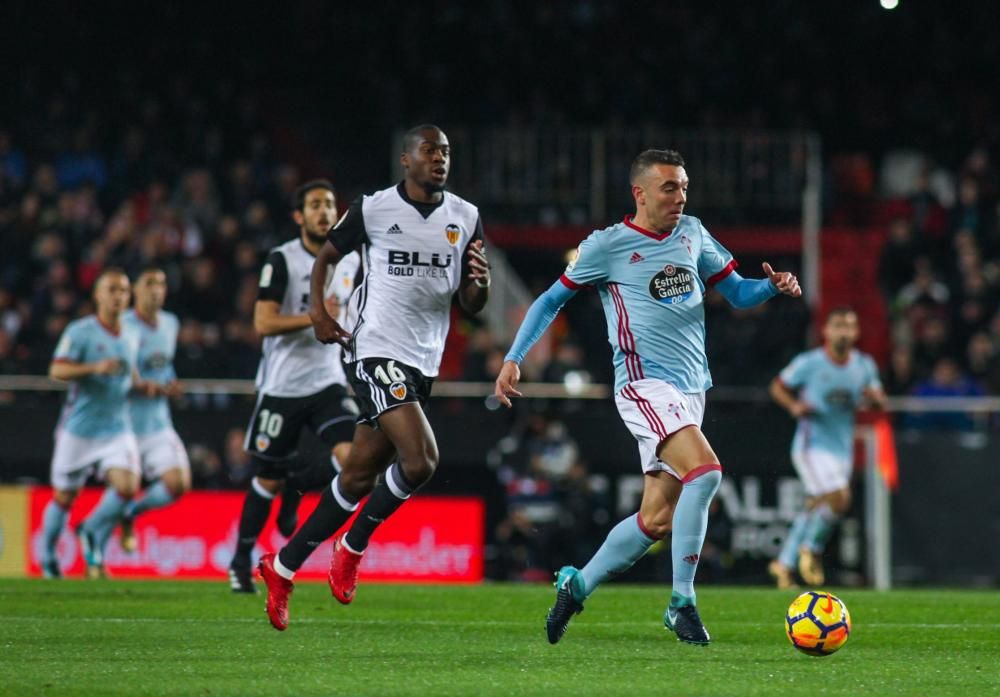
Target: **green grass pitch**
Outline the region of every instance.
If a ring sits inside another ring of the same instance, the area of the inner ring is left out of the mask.
[[[661,626],[661,617],[667,589],[611,583],[595,593],[558,646],[547,645],[542,621],[554,595],[550,587],[496,584],[457,587],[362,584],[351,607],[337,605],[324,584],[300,583],[292,599],[290,628],[282,634],[271,629],[265,617],[262,596],[233,596],[223,582],[166,582],[2,580],[0,588],[0,695],[350,695],[395,696],[574,695],[716,695],[997,695],[1000,674],[1000,592],[896,591],[889,593],[830,588],[848,604],[855,629],[846,647],[832,657],[814,658],[796,653],[783,633],[783,614],[794,593],[755,588],[701,587],[699,608],[714,640],[709,648],[681,644]]]

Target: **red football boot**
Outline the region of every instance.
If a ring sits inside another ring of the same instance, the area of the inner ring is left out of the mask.
[[[350,604],[354,598],[357,585],[358,569],[363,555],[351,551],[343,543],[345,533],[335,539],[328,577],[329,586],[334,597],[342,604]]]
[[[267,589],[266,611],[273,628],[283,632],[288,626],[288,600],[294,588],[293,582],[281,576],[274,567],[275,554],[271,553],[262,556],[258,565],[258,572]]]

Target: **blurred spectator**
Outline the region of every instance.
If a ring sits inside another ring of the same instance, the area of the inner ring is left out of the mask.
[[[225,436],[223,460],[225,476],[228,485],[242,489],[248,485],[254,474],[254,467],[250,457],[244,448],[245,430],[238,428],[229,429]]]
[[[948,287],[938,277],[929,258],[923,255],[915,260],[915,272],[911,281],[901,288],[895,298],[895,304],[898,311],[904,312],[913,305],[946,306],[951,296]]]
[[[954,354],[955,348],[951,340],[951,336],[947,322],[941,316],[929,316],[917,330],[914,346],[914,361],[917,375],[923,378],[931,374],[941,359],[949,357]]]
[[[916,386],[916,375],[912,351],[906,345],[898,345],[892,349],[885,384],[887,393],[893,395],[906,395]]]
[[[889,223],[889,236],[880,256],[879,267],[879,279],[884,296],[890,300],[896,297],[899,292],[913,277],[916,261],[922,252],[921,247],[914,238],[912,221],[904,217],[896,217]]]
[[[969,340],[966,351],[966,368],[971,378],[979,385],[987,387],[989,391],[995,394],[1000,394],[1000,363],[998,359],[996,347],[993,341],[986,332],[976,332]]]
[[[606,480],[599,478],[601,485],[596,484],[587,467],[586,463],[578,459],[568,470],[558,485],[557,495],[560,505],[559,528],[559,557],[553,561],[551,568],[566,564],[580,565],[586,562],[601,543],[612,520],[611,502]]]
[[[912,393],[917,397],[968,397],[983,396],[984,389],[963,372],[956,361],[948,357],[942,357],[935,363],[930,378],[918,384]],[[951,412],[929,412],[925,413],[908,414],[904,420],[905,426],[930,430],[948,430],[967,431],[973,428],[973,421],[968,414]]]
[[[492,335],[487,327],[476,327],[469,337],[464,357],[462,372],[462,379],[475,382],[494,382],[498,373],[491,372],[490,355],[496,348]]]
[[[200,443],[189,443],[187,447],[191,468],[193,487],[201,489],[218,489],[227,488],[229,483],[225,476],[220,459],[217,453],[209,447]]]

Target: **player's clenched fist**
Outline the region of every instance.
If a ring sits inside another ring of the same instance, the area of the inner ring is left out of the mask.
[[[513,405],[510,400],[510,396],[523,396],[516,388],[520,379],[520,372],[518,364],[513,361],[505,361],[499,374],[495,384],[495,396],[502,404],[509,408]]]

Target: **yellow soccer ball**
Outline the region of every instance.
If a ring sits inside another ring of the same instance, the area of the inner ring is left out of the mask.
[[[827,656],[837,651],[847,642],[852,628],[850,615],[846,606],[838,597],[823,591],[808,591],[798,596],[789,606],[786,616],[786,632],[793,646],[800,651],[813,656]]]

